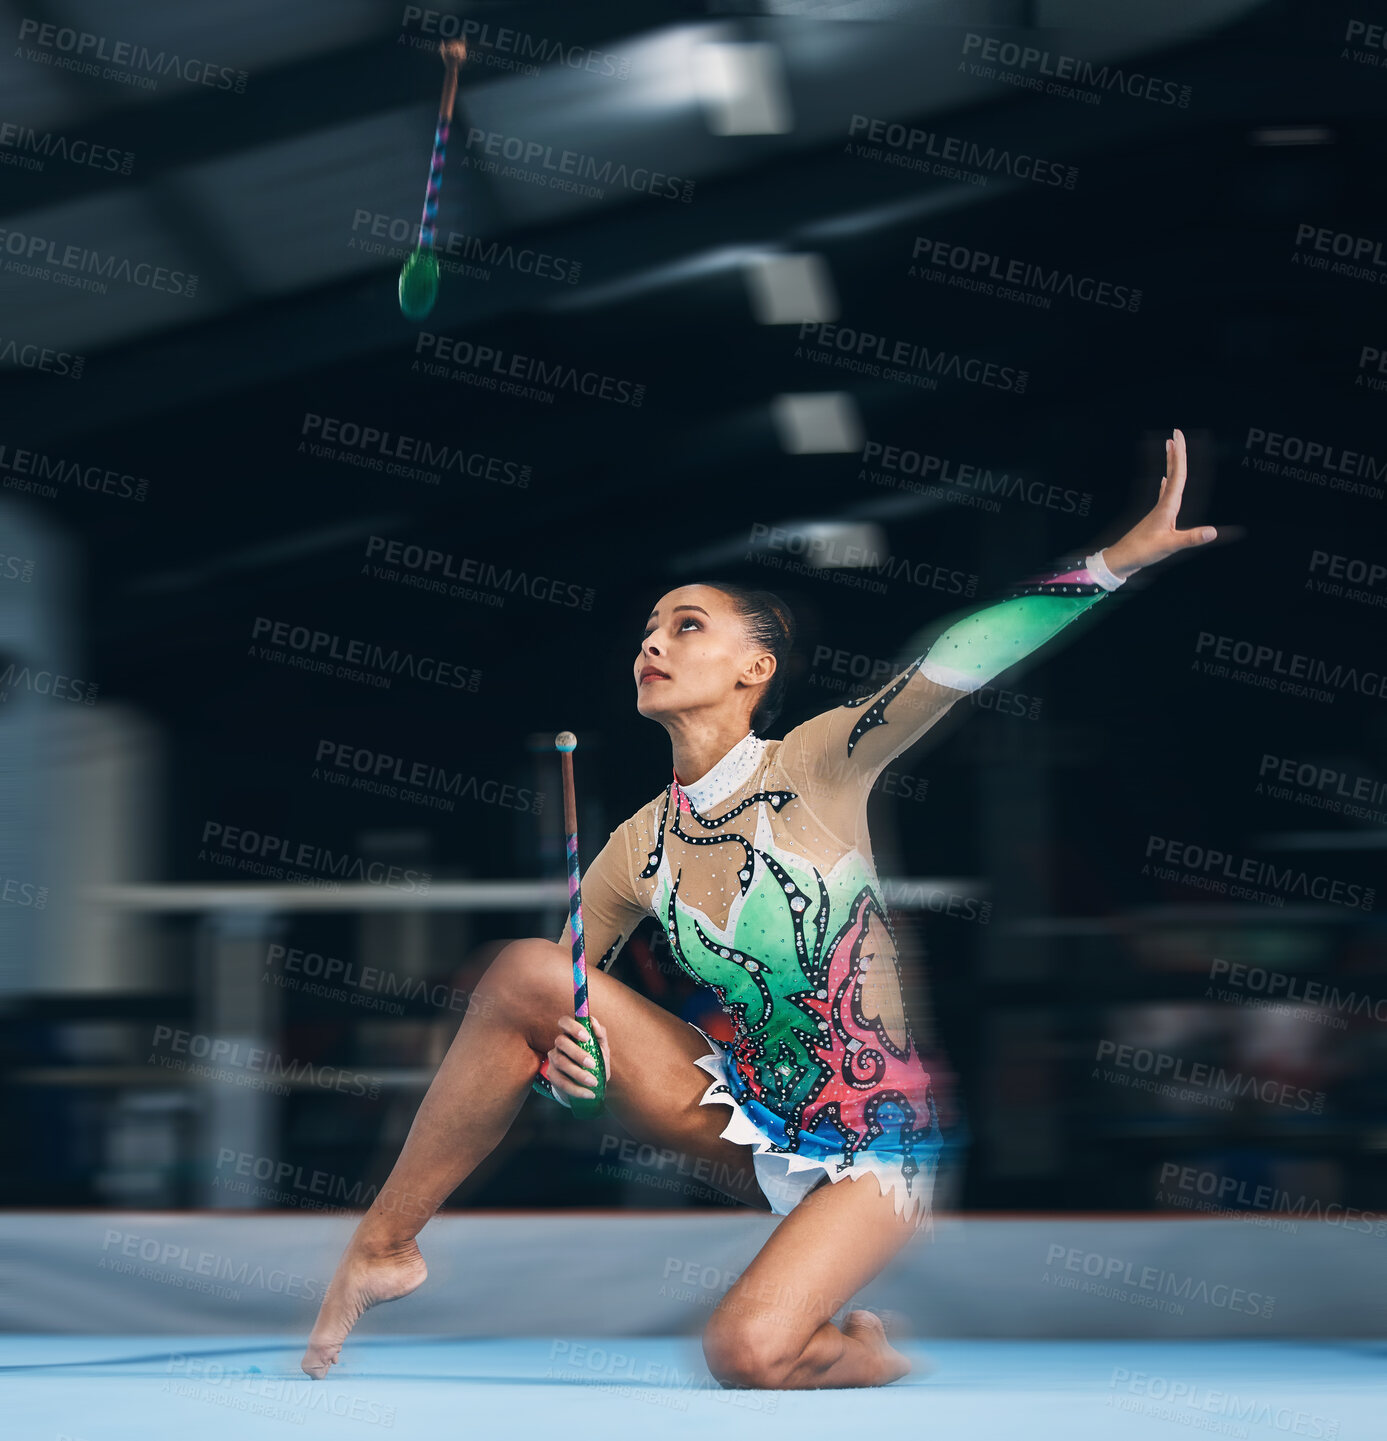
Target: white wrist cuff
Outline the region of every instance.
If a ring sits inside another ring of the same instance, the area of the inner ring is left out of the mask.
[[[1118,577],[1108,568],[1101,549],[1085,558],[1085,565],[1095,581],[1106,591],[1111,592],[1124,583],[1124,578]]]
[[[934,660],[928,654],[921,660],[919,673],[932,682],[950,689],[971,693],[981,688],[992,677],[979,673],[969,674]]]

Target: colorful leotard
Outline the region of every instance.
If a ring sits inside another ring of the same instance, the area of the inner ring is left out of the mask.
[[[677,962],[693,980],[712,989],[732,1022],[735,1039],[699,1064],[715,1077],[702,1099],[734,1108],[724,1136],[754,1146],[757,1157],[781,1157],[778,1174],[805,1172],[837,1179],[871,1171],[905,1215],[926,1218],[941,1138],[929,1083],[904,1014],[895,941],[873,862],[865,816],[872,783],[889,762],[921,737],[955,703],[1043,644],[1120,584],[1097,552],[1080,567],[1022,582],[1006,598],[951,623],[922,654],[874,693],[812,717],[775,742],[750,733],[696,783],[671,785],[616,829],[582,876],[582,901],[589,956],[605,969],[645,915],[659,918]],[[541,1070],[534,1087],[567,1104]]]

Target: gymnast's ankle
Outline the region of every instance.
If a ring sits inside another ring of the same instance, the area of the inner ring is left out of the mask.
[[[393,1208],[380,1206],[379,1198],[361,1219],[350,1243],[353,1249],[370,1258],[388,1260],[417,1249],[416,1237],[427,1217],[412,1216]]]

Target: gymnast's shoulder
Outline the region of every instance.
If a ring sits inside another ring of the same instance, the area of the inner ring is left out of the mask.
[[[658,833],[664,809],[670,795],[667,788],[646,802],[609,832],[608,843],[616,844],[626,840],[637,850],[648,849],[648,839]]]

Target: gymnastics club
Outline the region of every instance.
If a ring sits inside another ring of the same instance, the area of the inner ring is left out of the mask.
[[[602,1112],[605,1089],[605,1070],[600,1046],[594,1033],[588,1007],[588,987],[581,910],[576,808],[572,756],[578,742],[572,732],[564,731],[555,736],[555,746],[561,756],[570,914],[569,926],[572,938],[573,974],[575,1000],[574,1015],[586,1032],[586,1039],[578,1042],[582,1049],[594,1059],[596,1068],[592,1078],[596,1093],[591,1097],[573,1096],[569,1097],[571,1110],[580,1117],[592,1117]]]
[[[466,56],[466,42],[460,38],[441,42],[440,52],[447,68],[431,157],[430,169],[417,247],[404,261],[399,278],[399,301],[402,314],[409,320],[420,320],[428,315],[436,300],[438,285],[438,264],[434,248],[434,232],[448,136],[458,86],[458,68]]]

